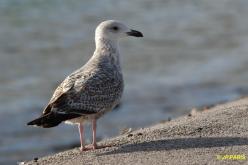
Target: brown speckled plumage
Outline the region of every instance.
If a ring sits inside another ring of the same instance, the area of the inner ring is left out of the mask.
[[[96,148],[95,136],[96,126],[96,119],[97,119],[107,112],[111,110],[119,103],[123,90],[124,84],[119,58],[118,40],[123,37],[130,36],[142,37],[141,33],[135,30],[131,30],[123,24],[117,21],[110,20],[102,23],[97,27],[95,37],[96,49],[90,60],[82,67],[72,73],[58,86],[43,113],[39,118],[28,123],[28,125],[35,125],[47,128],[56,126],[64,121],[79,124],[80,137],[81,141],[81,150],[83,150],[83,124],[85,121],[92,120],[93,126],[93,139],[94,148]]]

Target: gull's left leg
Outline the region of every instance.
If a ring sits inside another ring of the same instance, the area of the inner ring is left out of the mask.
[[[97,148],[96,137],[96,128],[97,126],[96,119],[93,119],[92,122],[92,137],[93,141],[92,139],[92,145],[93,149],[96,149]]]

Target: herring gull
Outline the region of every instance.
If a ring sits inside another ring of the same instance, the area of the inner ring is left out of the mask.
[[[80,150],[83,151],[89,149],[94,149],[98,148],[96,141],[96,120],[107,112],[112,110],[120,101],[123,91],[124,84],[119,57],[120,55],[118,45],[118,40],[127,36],[143,37],[142,33],[138,31],[130,29],[124,24],[118,21],[112,20],[108,20],[99,24],[95,32],[95,41],[96,47],[93,55],[85,65],[72,73],[58,86],[48,104],[40,117],[26,124],[29,125],[34,125],[46,128],[54,127],[65,121],[67,123],[78,124],[81,145]],[[92,121],[92,132],[93,136],[92,145],[89,147],[85,147],[84,142],[84,123],[88,121]]]

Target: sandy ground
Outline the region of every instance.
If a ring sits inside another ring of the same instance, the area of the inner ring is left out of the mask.
[[[93,151],[89,151],[82,153],[79,152],[79,148],[77,148],[46,157],[40,158],[37,162],[33,161],[27,162],[24,164],[37,164],[41,165],[54,164],[62,164],[66,165],[91,164],[145,164],[149,165],[154,164],[198,164],[248,164],[248,97],[240,100],[216,106],[208,110],[201,112],[192,113],[192,115],[186,116],[170,121],[166,122],[147,128],[145,128],[130,132],[115,138],[100,142],[99,145],[111,144],[113,147],[106,148]],[[225,159],[224,155],[242,155],[247,160],[232,160],[237,158],[231,158],[224,160],[219,159]],[[219,154],[221,157],[217,158]]]

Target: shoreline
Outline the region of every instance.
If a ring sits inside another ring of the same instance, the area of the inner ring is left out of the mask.
[[[149,127],[140,129],[109,139],[99,142],[98,145],[111,145],[111,147],[80,153],[79,147],[52,155],[40,158],[37,160],[26,162],[23,164],[37,164],[41,165],[46,164],[234,164],[247,163],[248,155],[248,98],[244,98],[239,100],[230,102],[215,106],[207,110],[201,112],[195,111],[188,116],[184,116]]]

